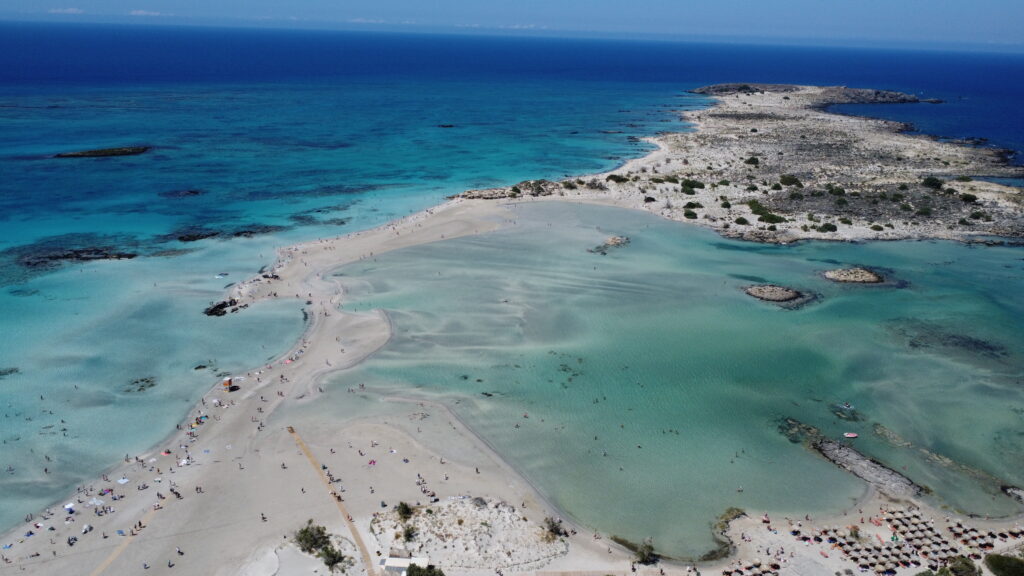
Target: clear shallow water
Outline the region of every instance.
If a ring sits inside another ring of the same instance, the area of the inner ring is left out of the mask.
[[[0,475],[0,526],[10,525],[122,457],[158,442],[216,376],[192,367],[213,362],[222,371],[240,370],[286,349],[303,329],[297,305],[250,308],[244,316],[210,319],[198,312],[223,293],[223,288],[270,263],[275,246],[369,227],[433,204],[466,188],[604,170],[647,149],[629,137],[683,129],[672,111],[702,104],[704,100],[678,96],[686,88],[718,81],[806,82],[904,89],[943,97],[963,95],[951,117],[942,106],[903,107],[923,132],[989,137],[998,145],[1014,147],[1024,129],[1016,101],[1024,69],[1021,57],[688,44],[166,28],[2,24],[0,37],[0,370],[19,369],[0,380],[3,421],[0,467],[14,466],[15,473]],[[54,250],[97,246],[140,254],[134,260],[32,270],[20,264],[19,258]],[[153,151],[138,157],[59,161],[48,157],[57,152],[132,144],[153,145]],[[142,392],[124,392],[132,381],[153,376],[157,385]],[[220,237],[181,243],[179,235],[214,232]]]
[[[558,505],[588,526],[635,540],[650,536],[669,554],[696,556],[712,547],[709,523],[731,505],[799,515],[841,511],[863,493],[864,485],[778,432],[779,419],[791,416],[836,438],[846,431],[859,432],[857,447],[934,490],[936,503],[957,511],[1000,516],[1021,510],[999,492],[999,483],[1024,484],[1024,336],[1019,329],[1024,312],[1024,251],[1007,248],[976,249],[946,242],[906,242],[857,245],[817,243],[778,248],[725,240],[710,232],[643,214],[600,207],[544,204],[519,206],[518,227],[485,235],[402,250],[337,270],[352,300],[346,309],[384,308],[393,318],[396,338],[363,366],[338,376],[319,415],[350,413],[348,388],[362,382],[373,389],[426,396],[446,402]],[[794,312],[757,301],[740,292],[751,281],[775,282],[821,293],[821,300]],[[852,264],[888,268],[906,287],[838,285],[819,277],[822,270]],[[604,257],[586,252],[612,234],[628,235],[633,243]],[[840,421],[833,413],[836,403],[850,401],[864,418],[861,422]],[[898,446],[874,432],[876,423],[885,427],[912,446]],[[937,464],[935,454],[954,460],[958,465]]]

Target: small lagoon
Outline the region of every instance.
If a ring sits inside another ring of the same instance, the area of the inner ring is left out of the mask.
[[[791,416],[835,438],[848,431],[860,433],[855,447],[935,491],[932,500],[956,514],[1014,515],[1021,507],[999,492],[999,483],[1024,485],[1024,337],[1019,324],[1024,315],[1024,252],[1020,248],[974,247],[946,242],[898,242],[861,245],[826,243],[772,246],[726,240],[706,230],[641,213],[602,207],[541,203],[514,207],[516,226],[485,235],[405,249],[337,270],[350,295],[346,309],[385,308],[394,321],[395,339],[365,364],[335,377],[331,404],[305,409],[346,415],[363,409],[344,390],[358,382],[380,391],[422,396],[447,403],[562,510],[589,527],[636,541],[655,534],[658,547],[673,556],[698,556],[714,546],[709,524],[730,505],[799,516],[846,510],[864,493],[865,485],[779,432],[780,419]],[[820,301],[789,311],[745,296],[740,288],[753,282],[773,282],[819,293]],[[887,270],[899,284],[884,286],[834,284],[819,276],[824,269],[861,264]],[[629,236],[632,242],[603,256],[586,251],[614,234]],[[845,401],[855,405],[856,422],[836,406]]]

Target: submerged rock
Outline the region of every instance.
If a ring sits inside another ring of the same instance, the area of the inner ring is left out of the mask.
[[[630,243],[630,238],[623,236],[612,236],[607,238],[604,243],[588,250],[588,252],[604,255],[607,255],[609,249],[626,246]]]
[[[898,472],[846,445],[826,437],[819,429],[792,418],[783,418],[779,425],[779,431],[787,437],[791,442],[804,444],[833,463],[875,487],[881,492],[893,498],[917,497],[924,489]]]
[[[118,260],[135,258],[138,254],[127,252],[120,252],[108,247],[88,247],[90,248],[56,249],[25,255],[18,259],[18,263],[27,268],[50,268],[64,261],[78,261],[82,262],[98,260]]]
[[[4,368],[0,368],[0,379],[3,379],[9,376],[14,375],[20,373],[20,369],[17,367],[6,367]]]
[[[188,189],[184,190],[173,190],[159,193],[159,196],[166,198],[182,198],[198,196],[204,194],[203,190],[193,189]]]
[[[71,152],[55,154],[54,158],[85,158],[102,157],[125,156],[139,155],[151,150],[151,146],[130,146],[126,147],[122,147],[99,149]]]
[[[914,349],[924,349],[941,348],[987,358],[993,360],[1000,360],[1009,356],[1009,352],[1006,347],[998,343],[986,340],[967,334],[951,332],[940,324],[913,319],[904,318],[891,321],[889,327],[892,333],[905,340],[908,347]]]
[[[873,284],[881,283],[885,280],[881,275],[867,268],[857,267],[853,268],[829,270],[823,273],[825,278],[834,282],[845,283],[850,283]]]

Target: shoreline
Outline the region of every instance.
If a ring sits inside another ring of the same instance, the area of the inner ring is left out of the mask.
[[[310,318],[300,339],[289,350],[265,366],[248,371],[256,379],[266,372],[280,373],[286,393],[278,399],[264,418],[270,418],[287,397],[300,403],[313,401],[322,379],[362,363],[387,344],[393,333],[389,316],[381,310],[374,313],[353,313],[344,311],[344,291],[339,282],[323,276],[342,266],[392,250],[490,231],[501,227],[508,206],[522,202],[543,201],[582,202],[628,208],[639,208],[611,195],[587,197],[553,195],[495,202],[457,198],[372,229],[329,239],[315,240],[278,249],[275,264],[264,272],[231,287],[227,296],[247,305],[269,298],[290,298],[293,290],[297,299],[306,299]],[[524,491],[539,501],[542,512],[559,512],[527,478],[506,461],[444,402],[431,402],[445,410],[458,423],[471,442],[476,442],[498,467],[515,474],[513,493]],[[600,572],[619,573],[611,566],[628,564],[628,552],[617,545],[609,560],[597,547],[582,538],[574,538],[569,555],[555,561],[555,566],[587,559],[598,562]],[[231,396],[215,383],[183,422],[194,422],[193,413],[205,411],[207,399],[221,401],[225,408],[255,403],[259,392],[270,388],[270,379],[252,388],[243,383],[242,393]],[[627,172],[665,160],[672,148],[661,137],[651,139],[658,147],[643,157],[628,160],[619,168],[599,175]],[[251,449],[261,442],[256,433],[242,434],[241,410],[224,410],[221,418],[229,419],[230,431],[210,434],[217,440],[219,434],[242,437]],[[336,328],[339,334],[359,334],[343,347],[344,360],[336,366],[329,361],[337,356],[327,355],[323,337]],[[145,474],[145,461],[116,464],[103,475],[112,477],[120,473],[140,477]],[[162,446],[174,445],[181,431],[173,431],[161,442],[141,454],[144,460],[155,456]],[[176,472],[207,482],[205,473],[191,461]],[[873,505],[879,496],[868,484],[857,506]],[[135,498],[129,509],[133,518],[140,516],[148,507]],[[366,517],[355,514],[364,539],[373,540],[362,526]],[[66,554],[52,560],[60,565]],[[682,568],[685,564],[670,564],[666,567]],[[426,402],[395,397],[398,401]],[[738,544],[742,556],[748,547]],[[207,423],[196,428],[205,433]],[[314,364],[314,360],[326,360],[326,364]],[[169,503],[168,510],[182,505]],[[214,442],[200,440],[199,446]],[[357,425],[350,422],[342,430]],[[0,565],[0,573],[10,565]],[[339,247],[346,255],[338,257]]]
[[[512,186],[466,191],[461,197],[491,200],[531,197],[605,202],[623,207],[645,210],[669,219],[708,227],[723,236],[758,242],[785,244],[809,239],[853,242],[871,240],[945,239],[969,242],[995,237],[1014,243],[1024,236],[1024,196],[1020,189],[976,178],[1024,177],[1024,167],[1008,163],[1004,150],[969,146],[961,142],[948,142],[931,135],[904,133],[905,123],[829,112],[821,108],[839,104],[920,103],[916,96],[886,91],[798,85],[724,84],[691,90],[716,100],[706,109],[682,112],[682,119],[694,125],[694,131],[663,134],[645,139],[659,149],[610,171],[557,180],[527,180]]]

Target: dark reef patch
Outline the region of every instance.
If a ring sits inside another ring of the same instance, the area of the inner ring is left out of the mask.
[[[890,332],[905,342],[910,349],[943,349],[963,352],[973,355],[995,360],[1002,360],[1009,356],[1009,351],[1005,346],[964,333],[954,332],[939,324],[910,318],[902,318],[891,321],[888,326]]]
[[[105,157],[128,156],[140,155],[152,149],[152,146],[128,146],[121,147],[98,149],[61,153],[54,155],[54,158],[92,158]]]
[[[197,189],[185,189],[183,190],[174,190],[162,192],[158,194],[160,197],[173,199],[193,197],[201,195],[205,193],[204,191]]]

